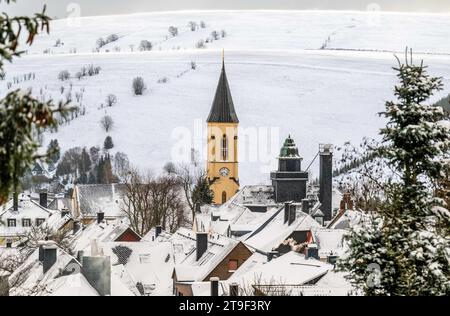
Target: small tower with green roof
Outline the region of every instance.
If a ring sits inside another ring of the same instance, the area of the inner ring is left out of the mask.
[[[299,150],[291,136],[289,135],[280,151],[280,154],[278,158],[278,170],[271,173],[271,178],[275,193],[275,198],[277,203],[287,202],[288,201],[301,202],[306,196],[306,189],[308,178],[308,173],[301,170],[301,166],[302,158],[299,154]]]

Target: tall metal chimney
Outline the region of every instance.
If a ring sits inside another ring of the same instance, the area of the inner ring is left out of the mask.
[[[205,232],[197,232],[196,237],[196,261],[198,261],[203,255],[206,251],[208,246],[208,234]]]
[[[332,158],[333,144],[321,144],[319,148],[320,160],[320,168],[319,183],[320,187],[319,190],[319,200],[322,205],[321,209],[324,214],[324,221],[330,221],[332,217]]]

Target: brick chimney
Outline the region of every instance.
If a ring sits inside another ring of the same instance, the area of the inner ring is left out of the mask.
[[[217,277],[212,277],[210,278],[211,288],[211,296],[219,296],[219,280],[221,280]]]
[[[103,222],[104,218],[104,212],[98,212],[97,215],[97,224],[101,224],[99,223]]]

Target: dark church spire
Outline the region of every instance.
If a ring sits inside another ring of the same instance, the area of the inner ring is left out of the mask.
[[[211,110],[207,120],[208,123],[239,123],[238,117],[237,117],[234,106],[228,82],[225,69],[225,64],[223,54],[222,57],[222,69]]]

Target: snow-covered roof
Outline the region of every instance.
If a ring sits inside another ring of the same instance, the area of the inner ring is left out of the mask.
[[[82,217],[89,217],[95,216],[99,212],[104,212],[106,217],[119,217],[123,215],[121,210],[123,201],[126,191],[126,186],[123,184],[92,184],[90,185],[77,185],[75,190],[78,203]]]
[[[39,261],[39,249],[36,249],[25,261],[18,269],[16,269],[9,279],[11,284],[15,284],[10,293],[13,295],[19,295],[19,296],[32,294],[37,295],[44,295],[48,292],[46,286],[54,279],[58,277],[63,270],[67,267],[69,263],[79,264],[76,259],[54,244],[54,243],[50,241],[46,243],[49,245],[53,244],[57,252],[57,257],[56,261],[50,269],[45,273],[43,273],[43,267],[42,262]]]
[[[289,223],[284,223],[284,207],[281,207],[275,214],[264,223],[250,236],[245,241],[247,244],[259,250],[267,252],[272,250],[278,246],[295,231],[306,231],[315,228],[319,228],[322,226],[314,220],[311,216],[299,210],[296,213],[296,219],[290,226]]]
[[[134,288],[138,282],[141,283],[146,291],[146,295],[172,295],[172,274],[174,266],[174,260],[172,244],[168,242],[160,243],[138,242],[102,242],[98,244],[102,249],[103,254],[111,257],[111,263],[113,266],[122,265],[132,282],[128,282]],[[89,254],[90,250],[88,247],[84,254]],[[122,253],[126,250],[126,254]]]
[[[303,285],[316,279],[326,274],[328,271],[333,269],[332,265],[320,261],[312,258],[306,259],[304,255],[292,251],[284,255],[273,259],[269,262],[256,262],[253,269],[249,269],[244,273],[237,273],[228,279],[226,283],[238,283],[240,286],[245,288],[255,284],[266,285]]]
[[[213,233],[208,235],[208,248],[198,261],[196,257],[196,236],[195,232],[182,228],[180,228],[173,234],[172,239],[174,250],[175,258],[185,257],[175,265],[177,280],[182,281],[201,281],[227,256],[239,243],[239,241],[225,236]]]
[[[343,239],[344,235],[348,232],[346,230],[338,229],[328,229],[322,228],[316,229],[312,229],[314,241],[317,245],[319,249],[319,257],[325,257],[329,255],[333,255],[340,256],[345,252],[345,245]]]
[[[334,219],[332,220],[328,226],[328,228],[339,229],[348,229],[353,227],[367,220],[368,215],[364,214],[362,211],[356,210],[345,210],[345,211],[338,213]]]

